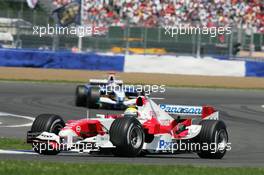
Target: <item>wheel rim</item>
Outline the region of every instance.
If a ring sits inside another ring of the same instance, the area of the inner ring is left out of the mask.
[[[140,128],[136,127],[133,127],[130,132],[130,141],[131,145],[135,148],[139,148],[141,146],[143,139],[142,133]]]
[[[215,142],[217,145],[217,149],[220,153],[224,153],[226,150],[228,139],[227,133],[226,130],[223,129],[219,131],[216,133],[216,142]]]
[[[61,124],[58,123],[54,125],[51,130],[52,133],[58,134],[63,127]]]
[[[77,95],[83,95],[85,93],[85,89],[80,87],[79,87],[77,91]]]

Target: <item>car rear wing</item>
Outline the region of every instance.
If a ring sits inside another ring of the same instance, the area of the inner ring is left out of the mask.
[[[161,104],[160,103],[159,107],[166,112],[171,115],[188,116],[201,116],[203,120],[204,119],[213,119],[218,120],[219,117],[218,112],[216,109],[210,106],[195,106],[179,105]]]
[[[90,79],[89,81],[90,85],[107,85],[108,84],[108,80],[106,79]],[[121,80],[114,80],[114,84],[115,83],[119,85],[122,85],[123,83],[123,81]]]

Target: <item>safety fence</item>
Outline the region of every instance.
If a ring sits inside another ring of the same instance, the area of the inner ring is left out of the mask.
[[[28,48],[33,49],[44,48],[48,50],[70,50],[73,48],[79,47],[83,51],[106,52],[141,54],[156,54],[160,55],[164,54],[187,55],[196,57],[213,56],[232,58],[236,56],[241,56],[250,58],[255,56],[259,57],[263,57],[264,43],[264,33],[256,33],[250,29],[245,29],[233,28],[231,34],[227,35],[222,35],[213,37],[209,35],[194,34],[176,35],[173,37],[165,34],[166,30],[162,27],[147,28],[128,25],[120,27],[111,27],[107,26],[107,29],[103,35],[97,36],[86,36],[81,39],[77,36],[61,35],[46,35],[40,38],[39,36],[33,34],[32,26],[40,26],[55,25],[53,20],[44,10],[28,10],[21,0],[21,6],[18,10],[2,9],[0,12],[0,18],[9,19],[17,19],[17,20],[1,24],[0,20],[0,32],[9,32],[14,36],[13,46],[17,48]],[[242,45],[238,49],[245,51],[240,55],[236,55],[238,51],[236,47],[238,42]]]

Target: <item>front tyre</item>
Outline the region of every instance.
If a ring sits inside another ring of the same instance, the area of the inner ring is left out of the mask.
[[[199,124],[203,125],[199,135],[198,136],[198,140],[202,147],[205,143],[209,149],[204,150],[202,149],[197,153],[200,158],[211,159],[221,159],[225,155],[227,148],[228,138],[228,134],[227,132],[225,123],[223,121],[209,120],[204,120]]]
[[[79,85],[76,87],[75,98],[75,105],[81,107],[82,107],[86,106],[87,90],[87,88],[83,85]]]
[[[99,107],[98,102],[100,98],[100,88],[98,87],[93,86],[89,88],[87,95],[87,100],[86,98],[87,102],[86,100],[87,104],[86,102],[88,108],[97,108]]]
[[[116,145],[116,148],[113,153],[117,156],[126,157],[134,157],[140,155],[144,142],[144,132],[142,127],[140,123],[136,118],[130,117],[125,117],[123,118],[117,118],[112,124],[110,128],[110,140],[115,147]]]
[[[61,117],[57,115],[51,114],[42,114],[38,116],[37,116],[33,123],[31,128],[31,132],[41,133],[46,131],[51,133],[58,134],[61,129],[65,126],[65,123]],[[59,149],[53,149],[52,150],[51,145],[41,143],[34,143],[33,141],[33,150],[38,153],[40,154],[49,155],[55,155],[59,153],[60,152]]]

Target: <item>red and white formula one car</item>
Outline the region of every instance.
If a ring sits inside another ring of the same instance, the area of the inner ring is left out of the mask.
[[[38,116],[35,120],[30,131],[27,133],[27,142],[32,144],[35,151],[40,154],[57,154],[61,151],[73,151],[93,153],[95,152],[104,153],[111,151],[114,155],[121,156],[136,156],[148,154],[157,154],[187,152],[196,152],[202,158],[221,159],[229,148],[226,126],[223,121],[218,120],[218,112],[213,107],[207,106],[190,106],[168,105],[164,104],[158,105],[151,99],[145,96],[141,96],[137,98],[136,106],[128,108],[122,115],[98,115],[92,118],[91,117],[79,120],[70,120],[65,124],[62,118],[56,115],[44,114]]]

